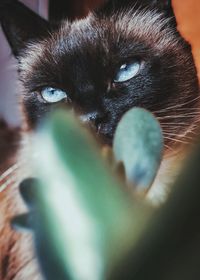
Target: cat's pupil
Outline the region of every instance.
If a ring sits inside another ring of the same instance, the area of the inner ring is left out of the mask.
[[[48,103],[55,103],[61,101],[66,98],[67,98],[67,96],[66,92],[62,91],[62,90],[49,87],[46,88],[41,91],[41,95],[44,101]]]
[[[51,89],[53,90],[50,90],[50,94],[53,95],[55,94],[55,90]]]

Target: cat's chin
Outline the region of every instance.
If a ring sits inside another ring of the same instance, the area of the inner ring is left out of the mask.
[[[113,139],[111,138],[107,138],[105,137],[104,139],[100,139],[100,144],[103,146],[108,146],[112,147],[113,143]]]

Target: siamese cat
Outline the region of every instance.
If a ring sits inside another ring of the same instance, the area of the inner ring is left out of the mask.
[[[19,64],[20,93],[19,98],[24,121],[23,128],[27,133],[34,131],[40,122],[48,112],[58,107],[74,110],[82,121],[87,124],[98,137],[103,144],[112,145],[113,136],[117,125],[124,113],[134,106],[142,107],[152,112],[159,120],[162,128],[165,142],[164,158],[161,169],[149,194],[149,198],[162,198],[166,178],[173,177],[173,170],[176,165],[176,159],[182,158],[183,151],[182,146],[186,145],[195,134],[198,120],[199,92],[199,85],[190,46],[180,35],[176,28],[176,22],[170,1],[162,0],[123,0],[108,0],[98,10],[90,12],[87,17],[72,22],[65,20],[58,24],[48,22],[36,15],[22,4],[14,0],[1,0],[0,7],[0,19],[2,27]],[[1,279],[40,279],[40,274],[37,269],[30,247],[30,236],[17,234],[9,229],[9,218],[14,216],[22,208],[17,188],[10,186],[1,196],[2,217],[0,223],[0,243]]]

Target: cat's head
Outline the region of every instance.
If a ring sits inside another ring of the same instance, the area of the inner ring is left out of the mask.
[[[169,1],[129,1],[109,0],[98,11],[89,14],[86,18],[72,22],[63,21],[59,27],[51,29],[51,25],[16,2],[13,14],[10,9],[2,20],[4,30],[19,61],[19,72],[23,87],[23,93],[21,97],[21,102],[25,116],[25,121],[29,129],[34,129],[46,113],[59,106],[76,111],[82,121],[88,123],[101,137],[107,143],[112,143],[113,135],[120,119],[125,112],[136,105],[150,110],[158,117],[163,128],[166,142],[174,141],[182,135],[193,125],[199,91],[198,81],[190,47],[180,36],[176,29],[176,23]],[[9,12],[12,17],[9,21]]]

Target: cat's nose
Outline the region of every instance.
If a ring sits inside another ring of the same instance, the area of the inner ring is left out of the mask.
[[[80,122],[87,123],[96,119],[98,115],[98,113],[96,112],[90,112],[92,113],[83,114],[79,116],[79,119],[82,121]]]
[[[103,115],[101,113],[94,111],[96,112],[92,112],[84,114],[79,115],[79,118],[81,122],[85,124],[90,126],[90,127],[94,129],[98,129],[99,126],[103,118]]]

